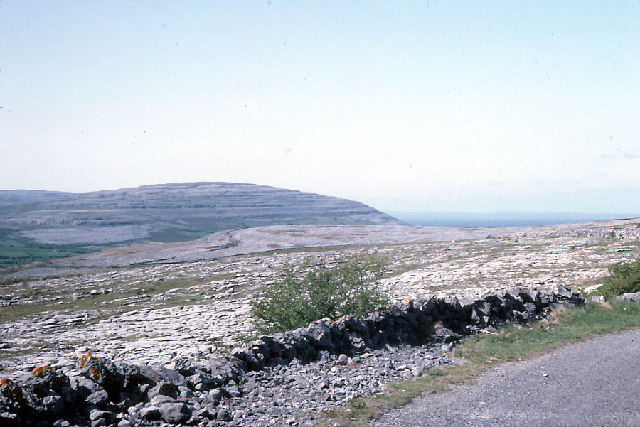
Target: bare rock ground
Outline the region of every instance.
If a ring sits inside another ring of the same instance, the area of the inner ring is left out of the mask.
[[[0,359],[4,370],[33,367],[38,364],[70,364],[86,350],[120,360],[163,364],[176,356],[203,357],[224,354],[253,332],[249,302],[259,296],[260,289],[277,279],[287,264],[296,264],[308,257],[328,265],[344,255],[373,252],[390,260],[390,275],[383,283],[395,299],[440,296],[478,296],[490,291],[514,288],[550,288],[559,285],[578,287],[596,286],[605,274],[609,263],[635,258],[640,253],[638,219],[581,224],[537,227],[478,229],[391,226],[337,227],[315,226],[278,226],[219,233],[190,244],[183,243],[126,248],[58,262],[70,270],[54,269],[59,276],[5,282],[0,289]],[[30,271],[46,277],[46,271],[35,267]]]
[[[220,259],[231,256],[294,248],[312,248],[363,245],[381,245],[434,242],[453,242],[501,238],[522,239],[534,239],[537,243],[565,237],[576,237],[578,242],[596,242],[605,237],[632,240],[638,236],[638,219],[627,219],[591,223],[544,226],[485,228],[438,227],[395,225],[369,225],[355,226],[279,225],[218,232],[193,241],[172,243],[155,243],[122,247],[75,257],[41,263],[19,268],[15,271],[3,273],[3,278],[20,279],[84,273],[88,271],[113,267],[127,267],[150,264],[182,263]]]

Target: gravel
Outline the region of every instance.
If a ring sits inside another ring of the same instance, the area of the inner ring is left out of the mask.
[[[218,413],[225,408],[232,415],[236,425],[274,425],[276,417],[290,424],[303,425],[313,425],[323,411],[345,405],[355,397],[383,392],[389,382],[411,379],[422,374],[423,369],[428,369],[450,363],[449,355],[441,352],[440,346],[404,347],[393,347],[389,346],[384,349],[369,352],[353,357],[326,355],[320,361],[302,365],[294,363],[245,374],[238,388],[242,397],[230,398],[218,409]]]

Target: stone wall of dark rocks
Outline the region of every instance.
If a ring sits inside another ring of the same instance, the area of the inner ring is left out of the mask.
[[[489,295],[473,302],[454,299],[405,300],[394,305],[380,308],[361,318],[346,316],[335,321],[324,319],[313,322],[308,327],[260,338],[234,351],[230,356],[205,360],[174,359],[169,369],[121,363],[86,354],[78,361],[77,372],[62,372],[45,365],[11,379],[0,378],[0,426],[41,425],[68,426],[75,425],[107,426],[153,425],[163,423],[194,425],[220,425],[232,419],[226,410],[214,410],[224,399],[237,398],[238,384],[244,375],[272,366],[309,363],[329,354],[354,356],[361,353],[391,345],[417,345],[437,341],[448,343],[479,331],[493,328],[507,322],[523,323],[546,317],[552,307],[560,304],[580,305],[585,302],[578,294],[560,286],[556,292],[523,291],[517,290]]]

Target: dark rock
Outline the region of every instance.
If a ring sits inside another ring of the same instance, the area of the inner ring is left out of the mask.
[[[161,419],[169,423],[181,423],[187,421],[190,417],[192,412],[188,405],[184,403],[180,402],[169,402],[161,404],[158,408],[160,413]]]
[[[200,391],[206,391],[218,387],[222,386],[225,382],[223,378],[219,376],[214,376],[202,371],[198,371],[187,378],[187,382],[191,388]]]
[[[0,378],[0,396],[10,402],[18,403],[24,400],[22,388],[15,382],[7,378]]]
[[[283,349],[279,341],[273,337],[269,336],[263,336],[259,338],[268,346],[272,361],[276,359],[281,357]]]
[[[208,400],[216,403],[220,401],[224,396],[224,391],[221,389],[216,389],[212,390],[208,393],[207,398]]]
[[[557,301],[556,294],[549,292],[542,292],[544,293],[539,293],[539,304],[543,306],[547,306],[556,302]]]
[[[114,401],[118,400],[120,392],[124,385],[124,381],[125,377],[117,365],[110,360],[94,356],[88,351],[79,361],[80,374],[99,385],[108,393],[110,400]]]
[[[160,420],[161,416],[160,410],[157,406],[149,405],[151,406],[146,406],[142,408],[139,412],[140,417],[144,420],[149,421],[156,421]]]
[[[183,357],[177,358],[172,361],[174,365],[174,369],[180,374],[186,377],[193,375],[199,370],[193,360]]]
[[[151,399],[149,403],[152,405],[158,406],[164,403],[172,403],[176,401],[177,400],[173,398],[168,396],[161,395],[157,395]]]
[[[46,420],[53,421],[61,417],[64,409],[64,401],[62,397],[57,394],[52,390],[49,390],[47,396],[40,396],[30,393],[26,393],[24,394],[26,402],[25,405],[29,414],[29,418],[37,420]]]
[[[436,337],[443,340],[447,343],[454,341],[455,341],[461,338],[461,335],[458,334],[454,332],[450,329],[448,328],[442,327],[436,329],[435,332]]]
[[[556,295],[560,298],[563,299],[569,299],[572,297],[572,293],[569,289],[564,286],[561,285],[557,287]]]
[[[242,389],[243,393],[247,394],[252,392],[254,389],[258,388],[259,384],[257,383],[255,379],[250,379],[243,384],[242,385]]]
[[[189,399],[189,398],[193,397],[193,393],[188,387],[180,386],[178,388],[178,398],[185,400]]]
[[[250,348],[246,348],[237,349],[232,352],[232,356],[242,361],[246,365],[248,370],[252,371],[259,370],[264,367],[264,355],[260,354],[254,354]]]
[[[79,399],[84,400],[88,396],[102,389],[99,385],[88,379],[83,377],[74,377],[70,379],[70,388],[76,392]]]
[[[217,418],[217,413],[214,406],[208,405],[203,408],[197,410],[193,412],[191,417],[193,421],[210,420]]]
[[[156,383],[162,381],[173,384],[177,386],[186,386],[188,385],[185,377],[178,372],[174,370],[160,367],[156,368],[148,368],[152,371],[150,373],[144,372],[143,373]]]
[[[24,377],[21,390],[27,402],[29,409],[35,418],[55,419],[59,417],[64,407],[64,400],[60,395],[64,389],[70,386],[69,378],[61,372],[52,369],[47,365],[33,369],[32,374]]]
[[[107,426],[112,425],[116,419],[116,414],[110,411],[104,411],[95,409],[90,412],[91,427]]]
[[[308,328],[309,336],[312,338],[314,346],[318,347],[319,349],[326,350],[331,350],[334,346],[331,338],[332,334],[332,322],[328,319],[323,319],[311,323]]]
[[[12,398],[9,398],[4,395],[0,395],[0,425],[4,426],[13,427],[17,427],[22,425],[22,420],[19,415],[20,409],[20,403]],[[22,396],[19,400],[22,401]]]
[[[147,395],[149,399],[153,399],[155,397],[159,395],[168,396],[174,399],[178,398],[178,385],[162,380],[153,387],[147,391]]]
[[[105,390],[100,390],[93,393],[86,398],[86,403],[95,406],[99,408],[104,408],[109,402],[109,396]]]
[[[221,410],[217,412],[217,419],[220,421],[230,421],[233,419],[231,414],[228,410],[224,409]]]
[[[156,380],[152,378],[157,376],[156,371],[146,365],[139,365],[120,363],[115,363],[116,368],[121,372],[123,379],[122,387],[126,389],[131,389],[135,387],[139,390],[139,386],[143,384],[154,384]]]
[[[70,406],[75,405],[80,401],[80,397],[78,391],[73,388],[74,387],[68,386],[67,387],[63,387],[61,391],[61,395],[63,398],[65,405],[66,405]]]
[[[227,386],[225,389],[228,396],[232,398],[236,398],[241,396],[241,393],[238,387],[236,386]]]
[[[238,358],[232,357],[223,359],[215,358],[210,359],[205,368],[205,372],[209,373],[213,379],[221,384],[225,384],[231,381],[236,382],[242,374],[242,372],[246,370],[246,366],[243,361]]]

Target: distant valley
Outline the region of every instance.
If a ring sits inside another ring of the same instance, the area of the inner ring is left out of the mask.
[[[152,242],[175,242],[192,240],[224,230],[276,225],[399,225],[401,221],[361,203],[339,198],[252,184],[202,182],[143,186],[136,188],[85,193],[72,193],[41,191],[0,191],[0,268],[36,261],[82,254],[109,247]]]

